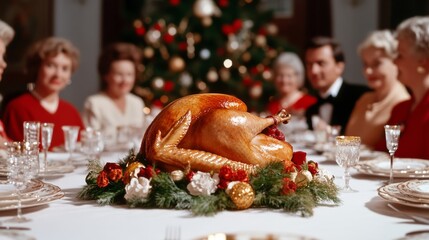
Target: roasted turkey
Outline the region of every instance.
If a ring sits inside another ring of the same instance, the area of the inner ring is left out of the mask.
[[[194,170],[207,171],[218,171],[224,165],[228,165],[235,169],[243,169],[250,173],[255,171],[259,167],[265,166],[271,162],[283,162],[290,165],[293,152],[292,146],[288,143],[260,133],[266,128],[277,123],[287,122],[291,116],[284,111],[270,118],[263,118],[247,112],[247,107],[242,101],[235,97],[223,94],[196,94],[181,98],[167,105],[157,116],[148,128],[143,139],[140,151],[149,161],[156,162],[170,170],[190,168]]]

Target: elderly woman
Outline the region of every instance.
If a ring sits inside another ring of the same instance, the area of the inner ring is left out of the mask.
[[[345,135],[351,135],[360,136],[362,143],[373,149],[379,141],[384,138],[384,126],[390,118],[390,112],[397,103],[404,101],[410,98],[406,88],[397,80],[398,71],[396,66],[393,62],[396,56],[397,41],[389,30],[373,31],[358,47],[358,51],[363,63],[363,73],[367,80],[369,87],[374,91],[363,94],[357,102],[354,108],[346,128]]]
[[[136,130],[141,134],[145,122],[143,110],[144,106],[142,99],[130,93],[134,86],[141,61],[141,56],[138,48],[132,44],[126,43],[114,43],[106,48],[99,57],[98,70],[101,81],[101,92],[89,97],[86,101],[84,107],[83,118],[86,125],[95,129],[102,131],[108,143],[114,143],[117,135],[117,130],[121,127],[132,127],[140,130]]]
[[[49,122],[55,124],[52,140],[51,147],[62,145],[64,142],[64,135],[62,130],[62,126],[67,125],[74,125],[83,128],[83,124],[79,113],[73,105],[60,98],[60,93],[65,87],[71,83],[71,79],[72,73],[76,70],[78,63],[79,53],[75,46],[67,40],[62,38],[50,37],[37,42],[31,46],[26,58],[26,68],[29,81],[35,84],[33,90],[14,99],[7,105],[4,115],[4,122],[7,127],[6,132],[11,139],[19,141],[23,140],[23,121],[30,121]]]
[[[398,51],[398,55],[395,61],[399,71],[398,79],[412,91],[412,98],[396,105],[392,111],[388,124],[403,125],[398,148],[395,155],[401,157],[429,159],[429,76],[429,17],[413,17],[402,22],[397,29]],[[383,140],[377,148],[384,150],[387,148]]]
[[[6,47],[12,40],[14,36],[14,31],[9,25],[4,22],[0,20],[0,81],[2,80],[2,76],[5,69],[7,67],[7,63],[5,61],[4,56],[6,52]],[[2,143],[8,140],[8,138],[4,130],[4,127],[2,121],[0,121],[0,143]]]
[[[278,95],[270,101],[267,107],[268,112],[273,115],[277,113],[282,109],[286,109],[288,112],[302,116],[307,108],[316,102],[317,99],[305,93],[300,90],[304,83],[304,67],[302,62],[298,56],[293,53],[287,52],[279,55],[275,62],[273,67],[274,73],[274,81]]]

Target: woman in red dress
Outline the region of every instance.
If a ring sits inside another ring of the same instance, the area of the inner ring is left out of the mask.
[[[413,17],[402,22],[397,29],[398,51],[398,55],[394,62],[397,66],[399,71],[398,77],[401,82],[411,90],[412,94],[412,98],[396,105],[392,111],[388,124],[398,124],[403,125],[398,147],[395,156],[401,157],[429,159],[429,17]],[[385,139],[378,146],[378,150],[386,150]]]
[[[315,97],[309,95],[300,90],[304,83],[304,67],[302,62],[298,56],[293,53],[287,52],[279,55],[274,64],[274,81],[278,95],[270,101],[267,107],[267,112],[272,115],[274,115],[282,109],[285,109],[293,115],[303,116],[306,109],[317,101]]]
[[[51,147],[62,145],[64,142],[64,135],[61,127],[65,125],[74,125],[83,128],[84,126],[80,114],[74,106],[66,101],[60,98],[60,93],[65,87],[71,83],[71,76],[78,66],[79,53],[76,47],[66,39],[51,37],[42,40],[33,44],[28,53],[26,60],[27,73],[30,81],[35,83],[33,90],[14,99],[7,105],[3,118],[7,133],[10,138],[16,141],[23,141],[23,121],[30,121],[49,122],[55,124],[52,138]]]

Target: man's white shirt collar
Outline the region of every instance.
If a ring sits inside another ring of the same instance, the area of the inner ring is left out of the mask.
[[[339,77],[331,86],[326,93],[320,94],[322,98],[327,98],[330,94],[332,97],[336,97],[337,96],[339,91],[341,87],[343,82],[343,78],[341,77]]]

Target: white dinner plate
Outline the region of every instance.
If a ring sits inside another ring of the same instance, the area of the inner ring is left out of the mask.
[[[429,209],[429,204],[425,204],[412,202],[400,199],[396,197],[391,195],[384,191],[378,191],[379,196],[386,200],[387,201],[393,203],[395,203],[407,206],[414,207],[418,208]]]
[[[408,181],[398,185],[398,188],[402,193],[410,195],[417,197],[429,199],[429,180],[411,180],[409,181]]]
[[[194,240],[202,240],[221,239],[230,240],[228,239],[235,240],[269,240],[273,239],[278,240],[316,240],[316,238],[293,234],[279,233],[280,234],[272,233],[254,233],[250,232],[248,233],[217,233],[209,234],[209,235],[197,238]]]
[[[401,200],[419,204],[429,204],[429,199],[427,198],[422,198],[414,196],[404,193],[399,190],[399,185],[404,183],[392,183],[394,184],[389,184],[385,186],[379,188],[378,191],[381,191],[386,193]]]
[[[55,200],[62,198],[64,194],[59,187],[52,184],[46,183],[45,183],[41,189],[36,192],[31,193],[34,194],[35,198],[29,199],[30,200],[23,199],[21,206],[22,208],[26,208],[31,207],[43,205]],[[14,199],[16,200],[10,201],[0,201],[0,211],[10,210],[12,209],[16,209],[18,204],[18,200]]]
[[[6,180],[0,180],[0,200],[4,200],[17,198],[16,197],[16,192],[15,187]],[[24,198],[27,195],[31,194],[33,192],[38,190],[43,187],[44,183],[41,181],[36,179],[32,179],[25,187],[21,192]]]
[[[429,160],[422,159],[406,158],[395,158],[393,164],[393,176],[401,178],[429,178]],[[364,161],[358,163],[355,167],[360,173],[371,175],[388,177],[390,174],[390,160],[382,158],[381,159],[377,159]]]
[[[72,172],[75,168],[75,166],[70,163],[66,161],[49,161],[48,164],[46,171],[38,174],[39,177],[46,177],[59,176]],[[8,172],[7,168],[4,168],[0,167],[0,176],[7,176]]]

